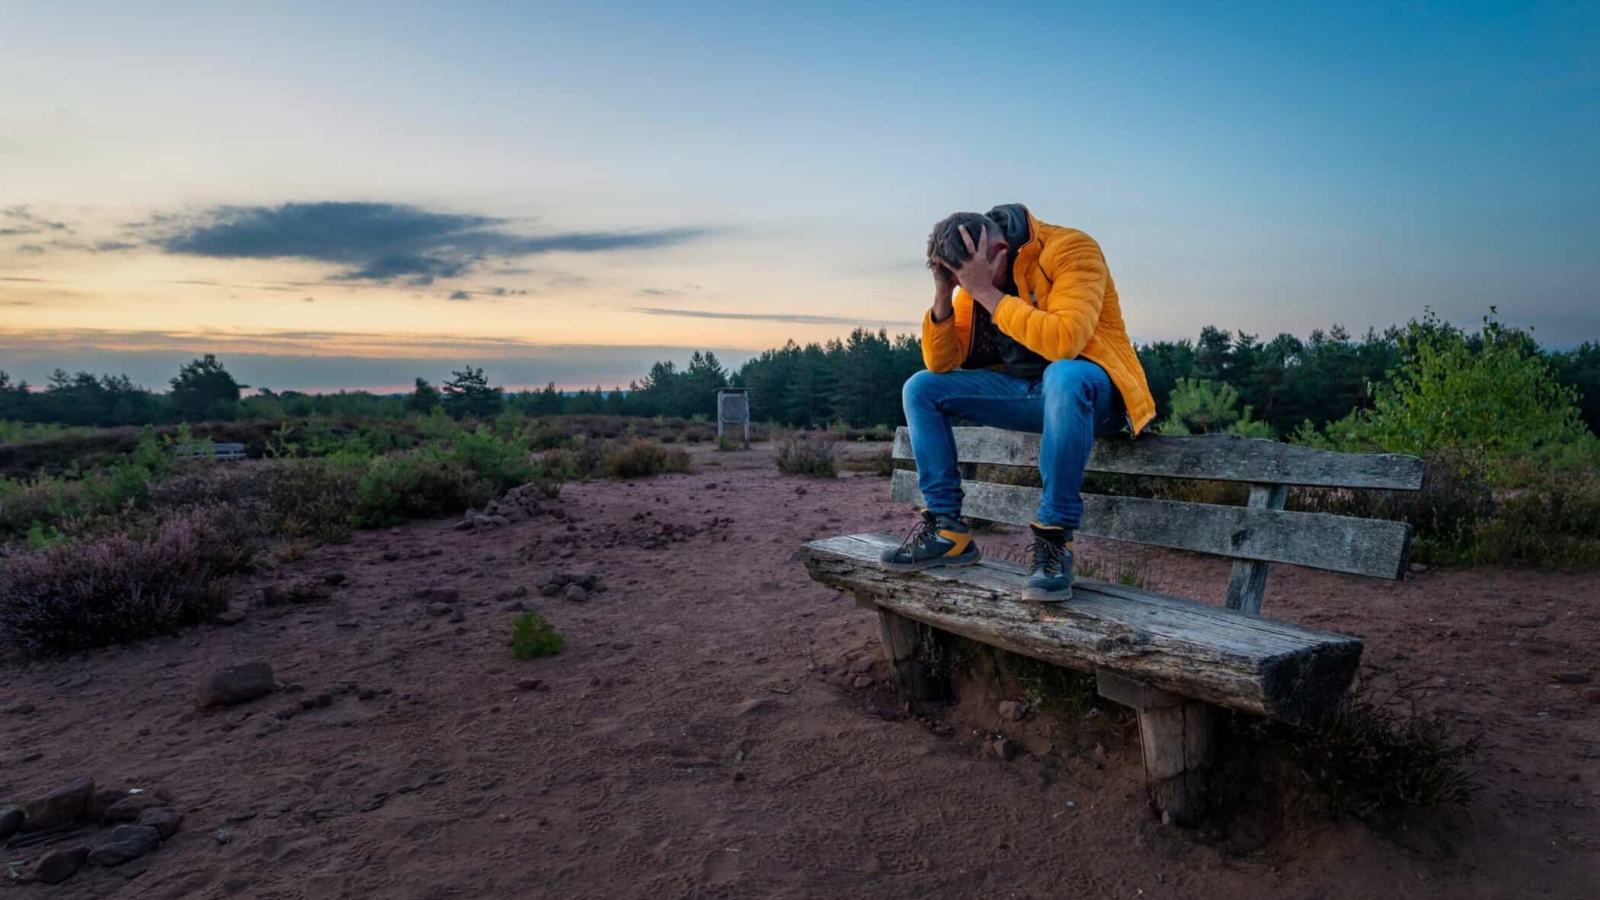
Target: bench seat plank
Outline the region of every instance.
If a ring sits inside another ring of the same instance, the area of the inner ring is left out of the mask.
[[[860,534],[811,541],[802,548],[802,558],[812,578],[839,590],[854,593],[898,614],[977,641],[1068,668],[1089,671],[1105,668],[1132,676],[1160,690],[1290,722],[1306,722],[1339,701],[1352,683],[1363,646],[1359,639],[1311,629],[1152,592],[1091,581],[1078,582],[1072,602],[1050,606],[1027,604],[1017,600],[1023,569],[1007,562],[988,561],[973,567],[904,573],[885,570],[878,565],[879,553],[901,539],[887,534]]]
[[[1396,454],[1349,454],[1234,435],[1174,436],[1147,433],[1135,439],[1111,438],[1096,440],[1086,468],[1089,472],[1304,486],[1407,490],[1421,489],[1425,463],[1418,457]],[[1040,435],[984,427],[955,427],[958,460],[964,463],[1038,467]],[[912,459],[909,431],[903,426],[896,431],[893,454],[896,459]]]
[[[1084,510],[1078,533],[1239,559],[1294,564],[1334,571],[1390,579],[1402,578],[1407,564],[1412,526],[1401,522],[1257,508],[1188,503],[1121,496],[1083,494]],[[1035,487],[975,482],[964,483],[963,515],[1021,526],[1033,521],[1042,491]],[[899,469],[892,475],[891,498],[897,502],[924,503],[914,472]]]

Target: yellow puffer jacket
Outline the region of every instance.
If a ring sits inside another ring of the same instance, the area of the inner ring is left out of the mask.
[[[1125,329],[1116,288],[1098,244],[1084,232],[1040,222],[1028,213],[1030,239],[1015,254],[1013,271],[1019,292],[1026,290],[1030,297],[1006,296],[998,305],[993,319],[999,330],[1049,361],[1080,358],[1095,362],[1105,369],[1121,396],[1135,435],[1155,417],[1155,406],[1144,372]],[[954,299],[954,315],[936,324],[930,310],[923,322],[922,348],[926,367],[933,372],[949,372],[962,366],[971,351],[974,300],[959,288]]]

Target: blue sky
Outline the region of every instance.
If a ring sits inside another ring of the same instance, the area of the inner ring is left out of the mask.
[[[615,3],[0,3],[0,28],[10,36],[0,69],[0,366],[36,380],[55,365],[117,371],[157,385],[189,354],[215,349],[251,382],[281,387],[393,386],[473,361],[509,384],[625,382],[658,358],[710,346],[732,361],[785,339],[826,340],[859,324],[911,331],[931,293],[919,257],[930,224],[952,211],[1022,201],[1044,220],[1085,229],[1103,244],[1137,340],[1191,336],[1207,323],[1269,335],[1341,323],[1355,331],[1402,322],[1431,304],[1450,320],[1473,324],[1490,307],[1557,346],[1600,337],[1600,3],[1297,4]]]

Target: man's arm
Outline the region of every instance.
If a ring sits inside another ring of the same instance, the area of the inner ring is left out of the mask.
[[[953,295],[955,288],[955,276],[947,267],[934,264],[935,293],[931,307],[923,322],[922,349],[926,368],[934,372],[948,372],[958,368],[965,356],[965,348],[955,325]]]
[[[1003,297],[993,310],[995,324],[1001,331],[1031,350],[1052,361],[1077,358],[1092,336],[1100,315],[1109,278],[1108,269],[1098,244],[1086,235],[1078,233],[1057,251],[1054,247],[1049,257],[1042,261],[1053,287],[1038,307],[1016,297]]]

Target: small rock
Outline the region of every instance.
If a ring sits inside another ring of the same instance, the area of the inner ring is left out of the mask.
[[[161,840],[157,828],[137,825],[117,825],[110,833],[90,854],[89,859],[98,865],[107,866],[116,866],[143,855],[156,847]]]
[[[520,600],[514,600],[504,606],[504,611],[513,613],[522,612],[526,610],[524,603]]]
[[[89,859],[90,851],[87,846],[80,845],[66,850],[55,850],[48,852],[38,860],[33,869],[33,874],[35,879],[46,884],[55,885],[64,881],[80,869]]]
[[[138,877],[148,872],[151,867],[151,860],[149,856],[144,856],[120,866],[114,870],[117,875],[130,880]]]
[[[1014,722],[1022,720],[1027,715],[1028,707],[1026,703],[1018,701],[1004,701],[999,704],[998,711],[999,715],[1002,720]]]
[[[225,845],[231,842],[232,838],[231,832],[226,829],[218,829],[213,836],[214,840],[221,845]]]
[[[476,523],[474,519],[468,518],[457,523],[452,527],[456,531],[468,531],[473,529]]]
[[[989,742],[988,749],[990,754],[1003,761],[1010,761],[1016,756],[1017,750],[1015,743],[1005,738],[1001,738]]]
[[[88,802],[94,791],[94,781],[90,778],[78,778],[59,788],[24,802],[23,806],[26,828],[32,832],[67,824],[81,817],[86,810]]]
[[[330,707],[334,700],[333,694],[327,691],[317,693],[313,698],[317,707],[324,708]]]
[[[525,678],[517,680],[516,686],[519,690],[526,691],[540,690],[543,686],[542,680],[534,678]]]
[[[197,706],[202,709],[220,706],[229,706],[264,697],[274,691],[275,681],[272,670],[267,662],[258,660],[240,664],[211,674],[200,683],[197,693]]]
[[[346,583],[348,579],[345,573],[336,571],[326,574],[323,579],[325,584],[331,587],[338,587]]]
[[[1422,563],[1414,563],[1416,562],[1410,564],[1408,568],[1410,573],[1415,574],[1423,574],[1429,571],[1429,566]]]
[[[450,623],[457,623],[464,622],[465,618],[464,610],[459,607],[455,607],[452,611],[447,621]]]
[[[362,688],[357,695],[359,700],[365,701],[374,700],[377,696],[377,691],[371,688]]]
[[[755,698],[743,701],[737,708],[737,715],[744,717],[752,717],[761,715],[779,709],[779,702],[773,698]]]
[[[540,591],[542,596],[554,596],[562,592],[562,586],[559,582],[551,581],[541,586]]]
[[[171,838],[177,831],[182,821],[182,815],[168,808],[160,807],[145,810],[139,815],[136,825],[154,828],[158,833],[160,839],[164,841]]]
[[[871,675],[862,674],[855,677],[852,682],[852,686],[857,690],[871,688],[875,682]]]
[[[451,604],[458,602],[460,597],[459,589],[442,587],[429,587],[418,591],[416,595],[417,599],[428,603]]]
[[[1109,761],[1108,755],[1106,750],[1102,744],[1097,743],[1091,752],[1091,756],[1094,761],[1101,766],[1107,765]]]
[[[511,592],[511,596],[513,599],[526,597],[529,593],[528,588],[524,585],[519,585]]]
[[[167,806],[168,802],[150,794],[133,794],[125,796],[105,810],[101,820],[105,822],[136,822],[145,810]]]
[[[871,672],[875,661],[870,657],[862,657],[851,662],[848,668],[849,673],[854,674],[862,674]]]
[[[28,715],[36,711],[37,707],[33,703],[27,702],[19,702],[5,709],[5,713],[16,715]]]
[[[1591,681],[1591,677],[1588,674],[1579,672],[1564,672],[1560,673],[1555,673],[1551,676],[1555,682],[1563,684],[1585,684]]]
[[[567,586],[564,592],[564,599],[571,602],[584,602],[587,598],[587,593],[583,587],[574,583]]]
[[[453,607],[446,603],[442,602],[432,602],[425,608],[428,615],[436,617],[446,616],[453,612]]]
[[[0,842],[23,829],[25,822],[25,816],[22,808],[12,805],[0,806]]]
[[[239,624],[246,620],[247,614],[243,609],[229,609],[219,613],[213,618],[213,622],[219,625],[231,627]]]
[[[224,820],[228,824],[237,824],[246,822],[252,820],[257,817],[258,813],[256,810],[245,810],[230,815]]]

